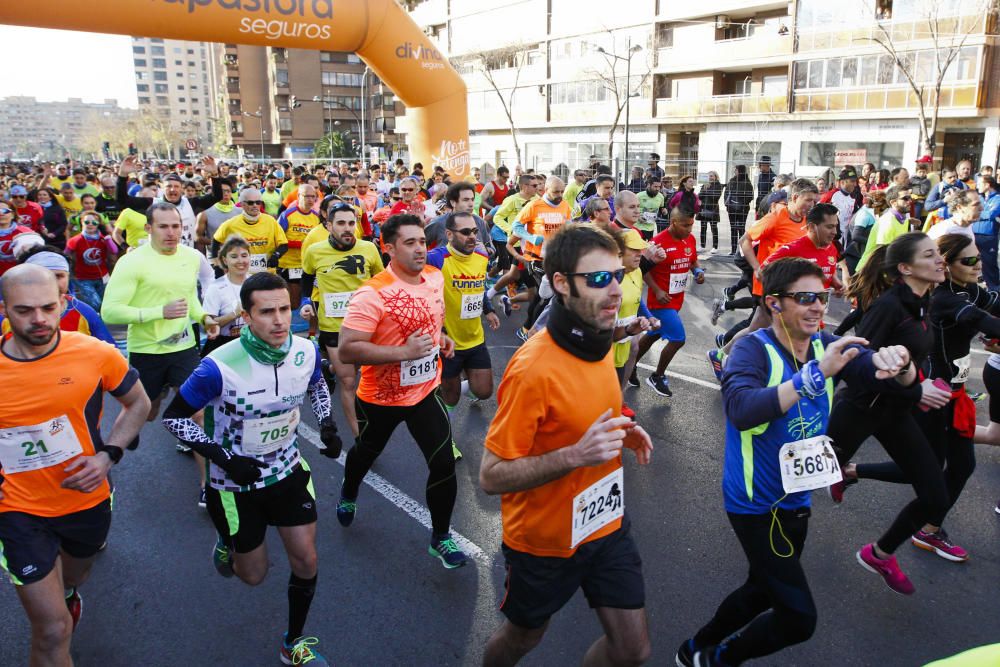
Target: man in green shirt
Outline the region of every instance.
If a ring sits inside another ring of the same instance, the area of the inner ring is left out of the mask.
[[[574,180],[568,184],[564,193],[564,198],[571,206],[575,206],[577,195],[581,192],[587,181],[588,175],[587,171],[579,169],[574,171],[573,176]]]
[[[871,255],[878,247],[892,243],[896,238],[910,231],[909,212],[912,201],[911,190],[894,184],[886,190],[885,197],[889,207],[878,219],[870,231],[864,252],[855,269],[860,271]]]
[[[646,190],[638,193],[638,197],[641,214],[640,219],[635,225],[636,229],[640,231],[644,239],[648,241],[656,232],[656,218],[661,215],[666,218],[665,199],[661,191],[661,182],[657,180],[647,179]]]
[[[276,190],[277,184],[277,179],[273,174],[269,174],[265,180],[262,195],[262,199],[264,203],[264,209],[267,214],[276,218],[279,216],[280,208],[283,198],[280,193]]]
[[[146,230],[149,235],[149,242],[140,246],[120,259],[106,287],[101,314],[107,324],[128,325],[127,346],[130,363],[138,372],[151,403],[148,421],[153,421],[158,415],[160,403],[169,387],[180,387],[200,362],[192,321],[203,324],[211,338],[218,334],[218,326],[214,319],[204,312],[198,298],[197,288],[201,256],[196,250],[181,244],[182,224],[179,210],[172,203],[158,202],[148,208]],[[133,449],[139,445],[137,437],[129,447]]]

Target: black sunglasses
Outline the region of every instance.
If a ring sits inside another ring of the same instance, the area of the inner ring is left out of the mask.
[[[249,205],[258,206],[262,205],[263,201],[261,200],[244,200],[242,205]]]
[[[817,301],[825,305],[829,302],[830,296],[830,292],[826,291],[818,292],[802,291],[791,293],[786,292],[773,294],[771,296],[792,298],[799,305],[811,305]]]
[[[470,227],[472,228],[458,229],[452,230],[455,232],[464,236],[470,236],[478,234],[478,227]]]
[[[356,215],[355,209],[351,205],[341,202],[331,205],[328,209],[328,216],[331,216],[336,213],[345,211],[350,212],[354,215]]]
[[[978,256],[973,256],[961,258],[956,261],[962,265],[968,267],[974,267],[978,265],[981,261],[981,257],[977,255]]]
[[[569,277],[576,276],[580,276],[584,277],[588,287],[595,288],[605,288],[610,285],[613,277],[619,284],[623,281],[625,273],[625,268],[612,271],[577,272],[564,274]]]

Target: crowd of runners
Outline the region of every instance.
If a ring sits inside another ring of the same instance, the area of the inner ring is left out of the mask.
[[[954,563],[970,557],[943,526],[975,467],[974,443],[1000,444],[1000,191],[991,169],[964,162],[932,172],[930,156],[878,180],[874,164],[842,167],[835,186],[771,172],[770,159],[762,158],[753,183],[742,164],[725,183],[712,171],[697,193],[695,176],[667,177],[653,154],[627,185],[598,162],[567,177],[506,169],[461,179],[419,164],[229,165],[211,158],[173,165],[127,157],[116,163],[3,164],[0,185],[0,270],[3,302],[2,377],[19,388],[0,404],[0,556],[31,624],[31,665],[69,665],[71,638],[83,612],[80,588],[108,540],[114,491],[108,472],[123,459],[141,455],[140,434],[163,426],[199,465],[191,502],[206,509],[217,532],[211,558],[218,573],[256,586],[270,569],[265,534],[276,526],[289,563],[287,631],[276,643],[283,664],[326,665],[336,658],[305,628],[318,583],[317,490],[297,434],[307,396],[327,458],[347,453],[335,515],[345,530],[365,517],[364,479],[399,425],[404,424],[426,461],[427,553],[451,570],[470,561],[450,533],[461,453],[481,445],[453,434],[452,415],[461,400],[497,399],[478,474],[483,493],[500,496],[506,577],[500,610],[505,617],[483,650],[484,666],[515,665],[541,641],[551,618],[581,588],[605,630],[583,657],[584,665],[640,665],[651,656],[642,565],[626,509],[623,465],[651,463],[654,442],[622,395],[641,386],[637,362],[659,345],[647,390],[669,399],[668,365],[687,340],[682,309],[689,286],[704,283],[718,248],[723,209],[729,222],[732,259],[744,275],[711,304],[713,326],[730,311],[750,311],[706,352],[722,391],[723,507],[747,559],[747,577],[676,651],[678,666],[736,665],[810,639],[818,614],[800,559],[806,538],[812,490],[827,490],[837,504],[849,499],[852,485],[873,479],[912,487],[912,501],[886,515],[886,531],[857,548],[857,561],[898,594],[915,594],[900,548],[906,542]],[[496,380],[485,328],[498,329],[502,317],[515,320],[520,346]],[[989,397],[966,392],[974,345],[992,353],[982,374]],[[830,298],[849,299],[851,312],[834,333],[823,321]],[[855,464],[851,460],[870,435],[884,448],[886,463]],[[106,393],[122,405],[109,431],[100,424]],[[975,399],[989,399],[990,424],[977,426]]]

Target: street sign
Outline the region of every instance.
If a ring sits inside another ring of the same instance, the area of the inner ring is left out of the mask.
[[[196,151],[199,145],[197,139],[190,138],[192,139],[186,139],[185,146],[188,151]]]

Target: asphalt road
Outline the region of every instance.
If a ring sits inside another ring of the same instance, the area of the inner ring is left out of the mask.
[[[319,637],[323,651],[335,665],[479,665],[483,646],[503,616],[496,610],[503,581],[498,498],[480,492],[477,481],[482,442],[496,405],[493,399],[475,405],[464,401],[454,415],[456,438],[466,457],[458,466],[459,498],[452,525],[478,555],[470,566],[449,572],[426,553],[428,530],[420,523],[426,466],[405,429],[399,430],[376,465],[376,488],[364,485],[354,526],[344,530],[333,517],[343,466],[318,455],[308,441],[303,447],[314,471],[320,511],[318,538],[320,569],[318,589],[306,631]],[[217,575],[209,559],[215,535],[207,514],[195,506],[197,483],[194,462],[176,452],[166,432],[156,425],[145,428],[142,446],[116,469],[115,518],[109,545],[83,589],[85,612],[71,649],[77,665],[187,665],[244,666],[278,664],[277,653],[286,618],[287,563],[275,532],[268,539],[273,570],[256,589]],[[1000,570],[1000,518],[992,511],[1000,491],[1000,452],[981,446],[978,469],[946,522],[951,536],[972,554],[967,564],[954,564],[904,544],[897,556],[918,589],[914,597],[897,596],[855,562],[855,549],[876,538],[913,494],[908,488],[870,482],[851,488],[843,506],[835,507],[824,494],[816,494],[811,529],[803,560],[820,613],[816,635],[806,643],[756,662],[761,665],[916,665],[1000,639],[996,586]],[[689,340],[671,365],[673,398],[661,398],[645,385],[625,396],[655,440],[652,465],[640,469],[628,454],[625,471],[628,509],[643,558],[653,655],[649,665],[671,665],[676,647],[710,617],[721,599],[745,579],[745,561],[723,511],[720,484],[724,440],[720,396],[704,355],[714,331],[708,319],[711,296],[736,277],[731,263],[709,261],[709,283],[694,287],[683,309]],[[543,642],[522,665],[576,665],[602,629],[579,594],[553,620]],[[0,586],[0,666],[27,664],[29,627],[10,584]],[[489,337],[497,378],[518,344],[512,333],[518,314]],[[886,458],[876,442],[863,446],[858,460],[876,461]],[[975,354],[972,388],[981,389],[980,371],[986,354]],[[830,320],[842,318],[844,306],[833,306]],[[111,401],[104,421],[109,426],[116,411]],[[986,421],[986,403],[979,403],[980,424]],[[737,314],[728,314],[721,324],[732,324]]]

